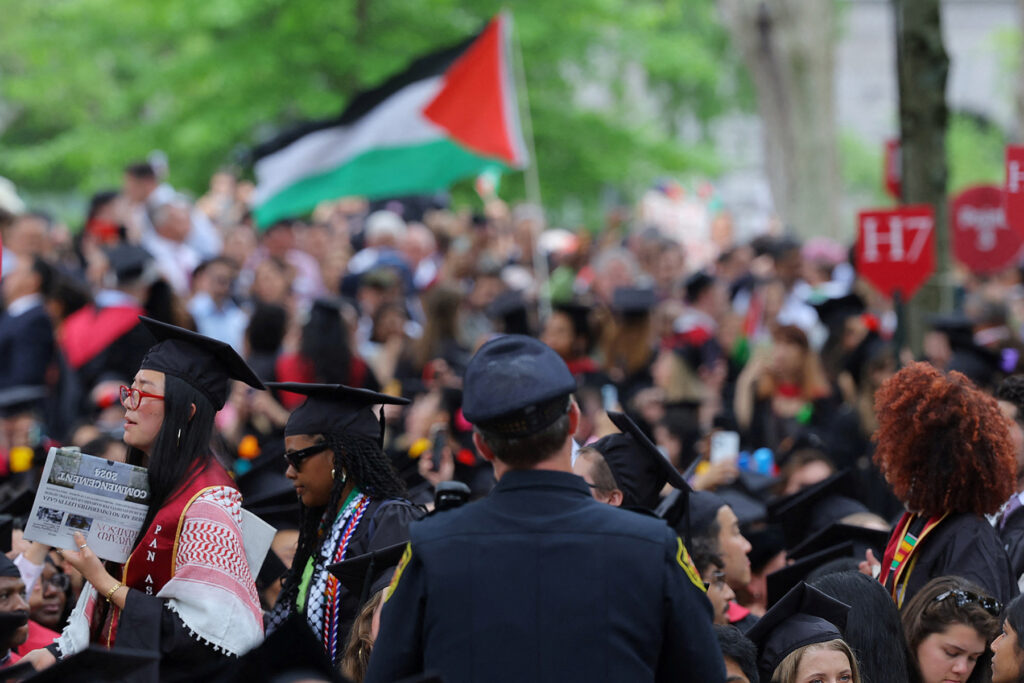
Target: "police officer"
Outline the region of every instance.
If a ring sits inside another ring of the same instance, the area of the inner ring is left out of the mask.
[[[469,364],[464,380],[464,414],[475,425],[474,442],[479,452],[492,463],[498,483],[486,499],[411,524],[411,542],[394,577],[366,678],[368,682],[394,681],[425,671],[438,672],[446,682],[491,681],[690,681],[720,683],[726,676],[713,631],[711,606],[680,539],[662,520],[605,506],[592,498],[585,482],[571,470],[571,439],[581,415],[570,395],[577,387],[563,360],[552,350],[533,338],[509,334],[484,344]]]

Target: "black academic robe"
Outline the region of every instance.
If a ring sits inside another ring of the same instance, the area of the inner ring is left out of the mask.
[[[915,552],[916,562],[908,580],[902,604],[906,605],[929,580],[940,576],[955,575],[973,582],[1004,604],[1019,594],[1016,575],[998,534],[988,521],[980,516],[966,513],[949,516],[923,538]]]
[[[1024,574],[1024,507],[1018,507],[1011,513],[1002,527],[997,526],[996,528],[1005,551],[1009,557],[1014,576],[1018,582]]]

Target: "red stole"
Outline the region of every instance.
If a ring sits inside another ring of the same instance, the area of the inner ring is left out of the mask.
[[[886,588],[898,606],[902,606],[904,590],[916,560],[915,553],[918,549],[922,540],[946,517],[948,513],[935,517],[931,517],[926,520],[917,515],[904,513],[889,539],[884,555],[879,580]]]
[[[208,489],[224,486],[235,488],[234,482],[219,464],[212,462],[204,469],[186,476],[186,483],[159,510],[140,541],[122,568],[122,584],[149,595],[156,595],[175,574],[178,542],[185,516],[192,503]],[[93,633],[93,638],[111,648],[116,640],[117,625],[120,609],[111,604],[102,623],[102,631]]]

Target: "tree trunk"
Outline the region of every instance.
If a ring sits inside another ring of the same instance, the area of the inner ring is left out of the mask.
[[[935,214],[936,272],[911,302],[907,329],[912,347],[919,350],[928,315],[952,309],[953,296],[950,266],[950,245],[947,202],[947,164],[945,140],[948,123],[948,109],[945,96],[949,62],[942,39],[940,0],[893,0],[896,13],[898,82],[902,160],[902,199],[905,204],[931,204]]]
[[[839,178],[833,86],[834,76],[835,11],[832,0],[718,0],[719,11],[754,81],[763,130],[766,169],[777,213],[785,225],[803,237],[815,235],[840,236],[839,199]]]

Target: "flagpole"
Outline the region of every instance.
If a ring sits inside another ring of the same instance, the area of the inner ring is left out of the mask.
[[[527,201],[538,208],[543,222],[540,227],[541,233],[545,227],[546,217],[542,201],[537,160],[524,64],[519,39],[509,12],[509,25],[512,30],[511,43],[514,56],[514,65],[513,69],[517,93],[522,93],[522,99],[518,98],[520,116],[530,157],[527,167],[524,171],[524,178]],[[539,313],[542,320],[547,318],[551,311],[551,304],[548,266],[546,256],[540,248],[540,232],[533,236],[533,262],[534,272],[538,285],[538,301]]]

